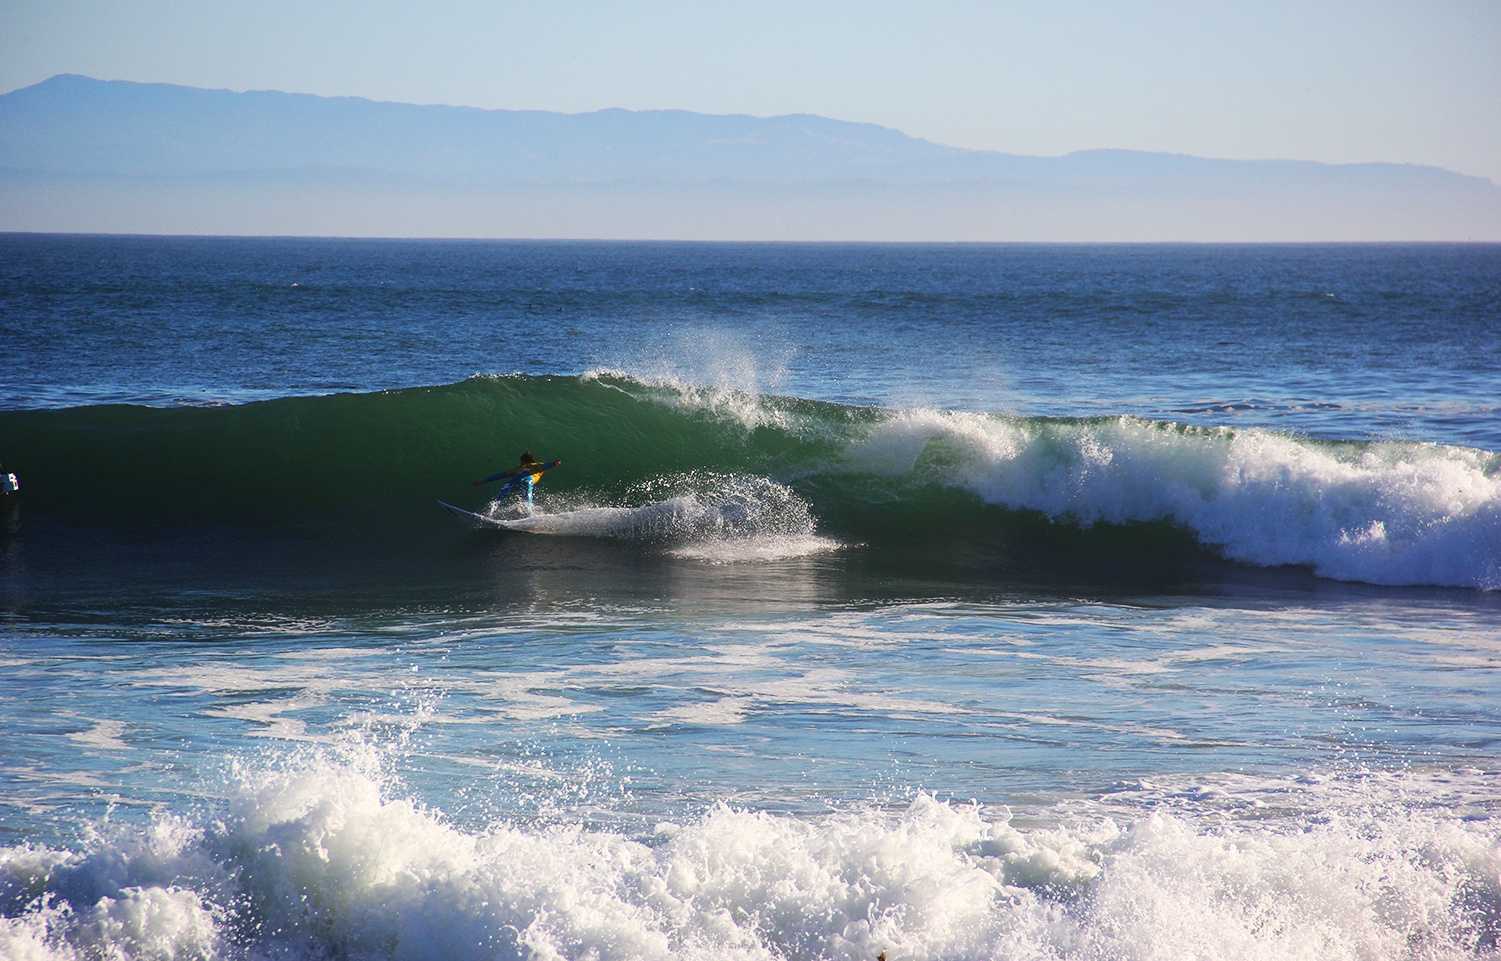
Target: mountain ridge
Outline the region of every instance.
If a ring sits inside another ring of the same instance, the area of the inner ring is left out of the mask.
[[[1025,154],[1008,151],[952,145],[913,135],[899,129],[867,121],[853,121],[806,112],[764,115],[740,113],[707,113],[679,108],[638,108],[608,107],[574,112],[521,108],[502,108],[440,103],[423,103],[376,99],[353,95],[325,95],[265,88],[238,90],[151,81],[105,80],[74,73],[60,73],[39,82],[0,93],[0,102],[11,95],[78,84],[93,86],[136,88],[224,95],[232,97],[281,97],[301,101],[367,105],[372,107],[451,111],[476,115],[500,115],[516,117],[592,118],[619,115],[634,117],[676,117],[713,121],[723,120],[770,124],[808,121],[832,127],[875,132],[911,144],[934,148],[958,155],[1056,161],[1087,158],[1143,158],[1210,163],[1301,165],[1333,169],[1370,168],[1417,171],[1446,175],[1495,187],[1491,179],[1430,164],[1377,160],[1330,162],[1291,157],[1214,157],[1184,152],[1112,147],[1083,148],[1056,154]]]
[[[655,236],[668,220],[693,225],[686,235],[728,239],[1433,239],[1501,238],[1501,190],[1488,180],[1432,166],[1374,161],[1336,164],[1294,159],[1229,159],[1101,147],[1044,157],[949,146],[884,126],[801,113],[767,117],[611,107],[579,113],[411,103],[274,91],[232,91],[61,74],[0,96],[0,229],[138,229],[142,217],[221,230],[255,214],[251,194],[320,218],[313,233],[354,215],[361,231],[413,217],[435,226],[466,218],[465,236],[481,221],[462,212],[468,202],[505,215],[508,230],[550,237],[562,210],[590,236]],[[160,193],[149,215],[132,191]],[[201,207],[195,221],[181,205]]]

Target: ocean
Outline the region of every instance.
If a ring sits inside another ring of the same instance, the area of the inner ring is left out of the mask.
[[[1501,957],[1501,245],[819,245],[119,237],[0,234],[0,461],[22,484],[0,513],[0,951],[4,959],[997,959],[1444,959]],[[473,481],[515,465],[522,450],[563,462],[539,483],[532,515]],[[439,499],[494,519],[468,523]]]

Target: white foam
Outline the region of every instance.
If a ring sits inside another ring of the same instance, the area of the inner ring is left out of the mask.
[[[557,693],[538,693],[538,687],[562,688],[563,672],[544,673],[497,675],[482,675],[475,679],[475,689],[483,698],[500,701],[504,705],[494,712],[507,719],[529,723],[597,712],[604,709],[600,706],[576,702]],[[493,723],[493,717],[485,717],[482,723]]]
[[[628,540],[662,545],[671,555],[717,563],[781,560],[838,550],[840,543],[817,535],[811,510],[790,488],[765,478],[697,472],[653,478],[627,493],[625,500],[640,502],[629,506],[583,506],[556,499],[548,500],[544,511],[528,516],[500,520],[506,527],[536,534]]]
[[[713,701],[691,704],[665,710],[655,715],[655,719],[663,722],[710,726],[733,726],[744,722],[746,713],[753,703],[751,699],[746,697],[727,697]]]
[[[629,373],[614,368],[594,368],[582,375],[581,381],[597,383],[626,394],[635,399],[648,401],[679,410],[708,415],[718,420],[749,430],[764,428],[792,429],[804,422],[774,398],[765,394],[758,369],[751,363],[744,366],[727,365],[709,373],[708,377],[661,371],[650,374]]]
[[[992,504],[1028,509],[1086,524],[1165,520],[1182,525],[1232,559],[1265,566],[1307,565],[1323,576],[1385,584],[1429,584],[1494,589],[1501,587],[1501,455],[1475,449],[1416,443],[1322,444],[1269,431],[1182,427],[1123,417],[1096,423],[1036,422],[965,413],[913,410],[896,413],[849,449],[846,466],[895,477],[923,468],[925,482],[960,485]]]
[[[245,734],[251,737],[263,737],[290,740],[310,740],[305,722],[301,719],[282,716],[287,712],[306,709],[323,702],[309,698],[290,698],[278,701],[239,703],[204,709],[203,716],[224,718],[248,722],[252,726]]]
[[[910,958],[1245,959],[1249,961],[1368,961],[1494,957],[1501,906],[1501,828],[1493,816],[1461,818],[1410,799],[1414,776],[1396,775],[1350,780],[1324,775],[1277,784],[1282,793],[1313,792],[1315,817],[1195,813],[1242,790],[1232,779],[1197,792],[1161,791],[1155,810],[1118,801],[1025,827],[1005,809],[946,803],[921,795],[901,810],[858,809],[815,818],[717,808],[634,837],[562,822],[529,828],[503,822],[466,830],[408,798],[381,776],[378,758],[304,757],[291,763],[238,771],[226,810],[197,822],[165,817],[146,830],[112,829],[71,852],[24,845],[0,850],[0,956],[17,959],[246,957],[261,958],[841,959]]]
[[[844,545],[832,539],[814,535],[796,536],[780,535],[776,536],[748,537],[729,540],[709,540],[670,548],[669,553],[675,556],[703,561],[715,564],[731,564],[747,562],[772,562],[839,551]]]
[[[112,719],[93,720],[88,730],[77,732],[70,732],[67,736],[71,741],[95,750],[112,751],[122,751],[130,748],[122,736],[128,728],[125,722]],[[74,719],[80,716],[73,712],[59,712],[59,716]]]

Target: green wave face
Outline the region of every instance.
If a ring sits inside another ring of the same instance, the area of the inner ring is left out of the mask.
[[[1194,564],[1212,555],[1261,566],[1299,565],[1338,579],[1490,589],[1501,584],[1501,457],[1488,451],[1426,444],[1317,442],[1271,431],[1187,427],[1125,417],[1059,420],[919,409],[885,410],[712,390],[605,373],[573,377],[479,377],[446,386],[369,394],[295,398],[220,408],[104,407],[0,414],[6,462],[23,477],[27,511],[73,524],[145,529],[215,526],[324,531],[429,529],[453,520],[436,511],[435,497],[479,509],[488,498],[469,481],[514,465],[521,450],[564,461],[539,487],[543,512],[577,514],[549,533],[664,542],[676,536],[824,536],[913,563],[1016,569],[1034,566],[1088,570]]]
[[[611,496],[657,476],[700,471],[764,474],[812,466],[839,446],[793,430],[739,423],[709,399],[701,403],[677,391],[609,377],[519,377],[475,378],[451,385],[379,393],[281,399],[231,407],[164,409],[122,406],[0,413],[5,459],[23,475],[28,510],[62,513],[87,523],[130,525],[216,522],[261,525],[374,515],[387,522],[430,516],[433,497],[483,502],[469,481],[514,465],[521,450],[565,461],[539,489],[561,493],[588,490]],[[822,405],[792,401],[787,407],[813,413]],[[772,405],[746,400],[771,415]]]

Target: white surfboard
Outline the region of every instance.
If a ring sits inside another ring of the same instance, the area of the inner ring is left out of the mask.
[[[468,519],[477,525],[492,528],[507,529],[505,522],[477,513],[465,509],[441,500],[437,500],[438,505],[455,514]]]
[[[596,507],[554,514],[537,514],[509,519],[499,519],[473,512],[438,499],[438,504],[445,509],[468,520],[477,526],[525,533],[583,537],[609,536],[612,528],[634,512],[628,508]]]

